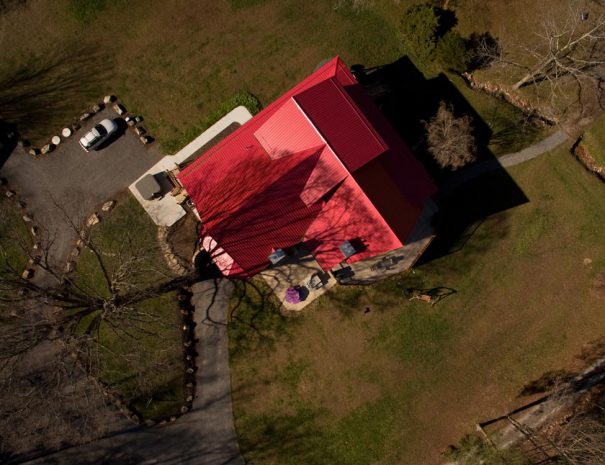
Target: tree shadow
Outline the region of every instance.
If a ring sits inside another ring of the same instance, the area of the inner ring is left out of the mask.
[[[36,57],[19,67],[0,67],[0,110],[5,120],[16,125],[25,137],[40,141],[45,139],[51,135],[48,131],[57,124],[68,124],[65,115],[72,115],[73,109],[82,107],[83,103],[91,100],[91,90],[102,86],[111,72],[110,59],[104,51],[97,47],[82,45],[76,48],[58,47],[51,53]]]
[[[501,165],[488,146],[494,135],[488,125],[444,73],[428,80],[406,55],[392,63],[369,69],[359,65],[354,66],[354,73],[367,92],[372,96],[382,113],[423,165],[438,187],[436,198],[441,210],[434,220],[438,234],[429,248],[422,256],[418,264],[422,264],[462,249],[487,217],[513,208],[529,201],[524,193]],[[477,161],[456,171],[440,168],[428,153],[424,123],[433,117],[442,101],[452,106],[455,116],[468,115],[472,118],[477,149]],[[508,233],[508,226],[503,218],[493,222],[493,236],[503,237]]]
[[[16,126],[13,124],[7,123],[1,120],[0,121],[0,169],[2,167],[17,145],[18,135]]]

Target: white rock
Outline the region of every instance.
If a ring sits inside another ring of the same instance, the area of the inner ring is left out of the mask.
[[[23,271],[22,275],[21,275],[23,279],[29,279],[33,277],[34,271],[31,269],[27,269]]]
[[[87,220],[86,225],[88,226],[92,226],[98,224],[100,221],[100,217],[95,213],[93,213]]]
[[[116,202],[112,200],[111,201],[105,202],[102,207],[102,211],[107,212],[108,212],[115,206]]]
[[[72,131],[70,128],[66,127],[64,128],[63,128],[61,133],[64,138],[67,138],[71,136],[72,135]]]
[[[57,136],[53,136],[51,140],[52,144],[57,145],[59,145],[61,143],[61,139],[60,136],[59,136],[55,135]]]

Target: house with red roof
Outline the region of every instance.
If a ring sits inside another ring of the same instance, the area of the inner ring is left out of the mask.
[[[324,271],[376,261],[398,251],[412,265],[434,237],[430,219],[436,210],[431,198],[436,189],[422,166],[392,128],[340,58],[336,57],[325,64],[179,173],[178,179],[193,201],[201,222],[201,245],[209,252],[225,276],[250,277],[267,268],[294,247],[304,246]]]

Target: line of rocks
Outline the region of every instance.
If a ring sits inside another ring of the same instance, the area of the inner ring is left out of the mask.
[[[85,121],[89,120],[93,116],[112,104],[112,108],[119,116],[123,117],[129,128],[133,130],[139,141],[144,145],[148,145],[154,142],[155,138],[148,134],[146,128],[137,124],[143,121],[143,117],[139,115],[128,115],[127,109],[119,102],[117,97],[113,95],[106,95],[103,99],[98,102],[75,118],[61,129],[60,134],[56,134],[50,137],[48,143],[40,147],[31,146],[30,142],[26,139],[19,139],[18,144],[25,148],[29,147],[28,154],[36,158],[40,158],[52,152],[63,142],[69,139],[81,128]]]
[[[471,89],[483,91],[493,96],[500,98],[509,103],[517,108],[530,118],[534,119],[551,126],[559,123],[559,119],[552,115],[548,115],[543,112],[504,86],[488,82],[480,82],[470,73],[466,72],[461,75]]]
[[[588,149],[583,143],[582,145],[583,136],[580,136],[577,140],[572,147],[572,152],[576,158],[580,161],[585,168],[594,174],[603,181],[605,182],[605,166],[601,165],[593,158]]]
[[[157,237],[161,251],[169,268],[178,276],[183,276],[189,273],[191,270],[191,266],[175,253],[169,240],[170,228],[166,227],[158,227],[157,232]]]
[[[140,412],[127,403],[118,392],[95,377],[89,374],[90,379],[96,383],[105,397],[131,422],[149,427],[157,425],[161,426],[167,423],[176,421],[178,417],[190,411],[195,394],[195,372],[197,368],[195,362],[196,357],[194,331],[195,323],[193,319],[194,307],[191,302],[192,293],[187,289],[183,288],[178,291],[177,298],[181,320],[182,343],[185,368],[185,402],[181,407],[179,413],[158,421],[150,419],[144,420]],[[102,213],[94,212],[89,216],[85,223],[85,228],[81,233],[81,237],[77,239],[65,267],[65,273],[72,272],[75,268],[77,259],[80,255],[83,245],[85,236],[92,227],[98,224],[113,210],[117,203],[115,200],[109,200],[102,205],[100,209]],[[169,244],[164,236],[165,244],[171,249]],[[188,272],[183,266],[184,274]],[[77,358],[75,351],[72,356]],[[160,233],[158,230],[158,239]]]
[[[35,224],[33,214],[25,210],[27,205],[23,200],[20,200],[17,191],[10,189],[7,178],[0,178],[0,186],[4,187],[4,194],[8,199],[12,200],[19,209],[23,210],[23,214],[21,218],[28,228],[28,230],[32,237],[32,250],[28,253],[29,257],[26,266],[21,275],[22,279],[33,279],[35,272],[35,268],[41,258],[41,244],[36,240],[39,233],[39,227]]]

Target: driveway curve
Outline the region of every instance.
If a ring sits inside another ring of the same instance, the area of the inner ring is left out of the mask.
[[[227,331],[227,316],[229,299],[233,290],[233,284],[225,279],[216,281],[210,280],[193,285],[193,302],[195,306],[196,336],[198,340],[198,366],[196,384],[196,397],[191,411],[172,423],[151,428],[144,428],[137,426],[128,427],[110,436],[89,444],[69,448],[26,463],[28,464],[71,465],[108,465],[245,465],[240,455],[233,420],[231,401]]]

